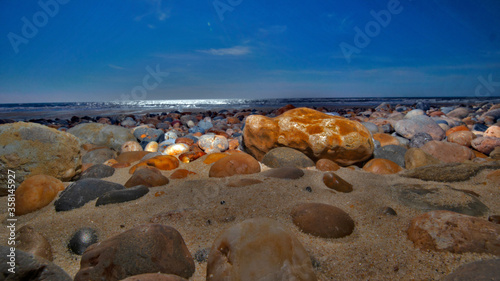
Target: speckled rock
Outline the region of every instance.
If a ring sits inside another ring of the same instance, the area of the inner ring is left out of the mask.
[[[398,145],[394,145],[390,144],[392,145],[386,145],[381,147],[374,150],[374,158],[380,158],[390,160],[395,163],[399,165],[401,167],[405,168],[405,155],[407,151],[408,150],[404,147]]]
[[[74,281],[83,281],[98,280],[117,281],[132,276],[147,273],[158,273],[173,274],[185,278],[191,277],[195,270],[194,261],[180,233],[172,227],[158,224],[148,224],[138,226],[87,248],[81,259],[81,267],[75,277]]]
[[[148,142],[157,141],[160,137],[160,136],[164,134],[162,130],[152,128],[144,127],[138,127],[138,128],[134,130],[133,134],[140,142],[144,141]]]
[[[75,175],[80,172],[81,162],[80,141],[72,135],[52,129],[42,125],[31,123],[17,122],[0,125],[0,173],[3,175],[8,175],[8,168],[15,172],[16,182],[21,183],[27,176],[41,174],[51,176],[64,181],[70,180]],[[7,195],[8,178],[7,176],[0,176],[0,196]]]
[[[489,155],[496,147],[500,147],[500,138],[492,137],[481,137],[474,139],[471,143],[472,147],[478,151],[487,155]]]
[[[225,177],[232,176],[238,174],[251,174],[260,172],[260,163],[254,158],[252,156],[245,153],[236,153],[220,159],[215,162],[212,166],[209,171],[209,177]]]
[[[369,161],[363,166],[363,170],[376,174],[394,174],[399,172],[403,170],[403,168],[394,162],[390,160],[380,158],[376,158]]]
[[[83,123],[85,124],[80,124],[68,130],[68,133],[70,133],[81,139],[83,143],[87,143],[86,142],[98,145],[102,145],[113,149],[116,151],[120,151],[122,145],[128,141],[136,141],[136,139],[132,133],[127,129],[122,127],[111,125],[107,125],[95,123]]]
[[[416,133],[411,139],[409,143],[409,147],[412,148],[419,148],[426,144],[428,142],[433,140],[432,136],[430,134],[423,132],[419,132],[421,133]]]
[[[481,253],[487,253],[495,255],[500,255],[500,225],[495,224],[483,219],[460,214],[448,211],[432,211],[416,217],[412,219],[409,229],[407,230],[408,238],[413,241],[416,247],[423,250],[446,251],[454,253],[474,252]]]
[[[332,116],[307,108],[297,108],[288,111],[274,118],[270,118],[259,115],[252,115],[247,117],[244,129],[244,143],[247,150],[260,161],[269,150],[278,147],[289,147],[299,150],[315,161],[322,158],[329,159],[343,165],[348,165],[365,160],[371,156],[374,146],[370,132],[357,121],[352,121],[342,117]]]
[[[15,214],[18,216],[33,212],[46,206],[52,202],[60,191],[64,190],[64,184],[59,180],[53,177],[45,175],[35,175],[30,177],[29,177],[18,186],[15,192]]]
[[[24,251],[45,259],[51,261],[53,261],[52,247],[46,238],[41,234],[35,230],[31,225],[25,225],[18,229],[16,233],[15,242],[16,249]]]
[[[229,147],[228,141],[226,137],[219,135],[204,135],[199,138],[199,139],[197,143],[199,147],[207,153],[216,152],[222,152],[228,149]]]
[[[442,161],[438,159],[418,148],[409,148],[405,154],[405,168],[408,169],[413,169],[424,166],[438,164],[442,163]]]
[[[470,280],[479,281],[496,281],[500,280],[500,259],[496,258],[498,259],[482,260],[470,263],[463,265],[458,268],[452,273],[444,277],[441,281],[472,281]]]
[[[281,224],[269,219],[259,218],[246,220],[227,229],[214,241],[208,259],[206,281],[230,280],[253,281],[257,280],[266,281],[282,280],[299,281],[317,281],[309,255],[300,242],[285,228]]]
[[[120,151],[121,153],[125,152],[138,151],[143,151],[143,149],[140,144],[136,141],[127,141],[121,146]]]
[[[404,137],[408,139],[412,139],[415,134],[422,132],[427,133],[432,136],[433,140],[441,140],[445,137],[445,133],[441,127],[431,118],[425,115],[419,115],[408,119],[404,119],[396,122],[394,128],[397,133]]]
[[[430,141],[420,148],[425,152],[442,161],[448,163],[459,163],[475,158],[475,156],[471,149],[468,148],[459,144],[442,141]]]
[[[58,266],[47,260],[23,251],[18,248],[15,252],[15,267],[16,269],[14,274],[7,270],[12,267],[7,262],[1,262],[0,265],[0,275],[4,281],[29,281],[33,280],[48,281],[72,281],[73,279],[63,270]],[[10,247],[6,246],[0,246],[0,255],[3,261],[10,255]],[[33,279],[33,274],[36,273],[36,279]]]
[[[265,154],[262,160],[262,163],[271,168],[288,167],[305,168],[314,166],[315,164],[311,159],[301,152],[297,150],[291,148],[285,147],[278,147],[271,150]]]
[[[500,138],[500,126],[494,125],[492,126],[491,126],[485,131],[484,136],[487,137],[491,137]]]
[[[108,148],[99,148],[101,149],[96,149],[88,152],[83,155],[82,159],[82,163],[85,164],[102,164],[106,161],[110,159],[116,158],[117,155],[116,152]]]
[[[298,226],[303,232],[316,236],[324,238],[341,238],[350,235],[354,230],[355,225],[353,219],[343,210],[334,206],[320,203],[305,203],[295,206],[291,212],[291,216],[294,224]]]

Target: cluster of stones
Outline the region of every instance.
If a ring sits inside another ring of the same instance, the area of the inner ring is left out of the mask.
[[[180,162],[189,163],[205,155],[203,162],[211,166],[208,176],[217,178],[260,173],[266,177],[290,180],[302,177],[306,168],[320,171],[325,188],[344,193],[350,193],[356,188],[334,172],[344,167],[382,175],[391,174],[431,181],[450,182],[466,180],[485,169],[498,170],[487,176],[494,182],[499,182],[500,154],[500,105],[485,104],[474,108],[434,108],[421,104],[414,109],[383,104],[373,110],[359,111],[343,110],[339,113],[288,106],[266,114],[250,111],[197,114],[180,113],[112,118],[100,118],[95,122],[89,122],[88,118],[78,118],[66,124],[43,126],[38,124],[19,122],[0,126],[0,160],[2,169],[17,169],[22,183],[16,191],[16,215],[24,215],[53,204],[57,212],[75,210],[96,199],[96,206],[137,200],[149,192],[149,188],[169,184],[169,180],[162,172],[174,170],[169,179],[183,179],[196,172],[179,168]],[[161,224],[142,225],[96,244],[99,239],[95,230],[84,228],[74,234],[68,246],[73,253],[83,255],[80,270],[74,280],[170,280],[187,280],[195,270],[193,259],[179,231]],[[208,256],[206,280],[316,280],[310,258],[302,245],[283,225],[269,219],[252,219],[230,227],[215,240]],[[444,187],[438,190],[425,186],[400,187],[393,186],[395,197],[404,205],[429,212],[413,218],[407,232],[416,247],[427,250],[500,254],[500,228],[497,224],[475,217],[485,215],[488,209],[475,196]],[[303,232],[322,238],[340,238],[350,235],[355,230],[355,221],[343,210],[335,206],[317,203],[301,203],[290,210],[291,222]],[[20,249],[50,261],[52,257],[50,246],[44,237],[30,227],[19,229]],[[439,196],[446,191],[457,196],[470,196],[469,202],[463,206],[436,206],[425,203],[425,196],[417,200],[407,199],[424,194]],[[103,180],[121,168],[129,169],[130,177],[124,185]],[[62,280],[71,280],[55,265],[27,256],[30,265],[50,268]],[[263,182],[254,178],[228,182],[227,186],[245,186]],[[393,208],[387,208],[384,213],[397,215]],[[262,173],[261,163],[270,168]],[[66,187],[62,181],[74,181]],[[279,249],[269,255],[269,248]],[[255,255],[244,254],[251,250]]]

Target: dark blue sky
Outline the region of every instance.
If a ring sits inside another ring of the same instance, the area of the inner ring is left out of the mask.
[[[404,96],[432,97],[437,96],[500,96],[500,1],[404,0],[297,1],[293,0],[209,0],[205,1],[183,0],[110,0],[106,1],[50,0],[33,1],[1,0],[0,8],[0,103],[16,102],[101,101],[136,99],[247,98]]]

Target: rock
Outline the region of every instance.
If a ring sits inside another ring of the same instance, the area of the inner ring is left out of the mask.
[[[189,163],[207,154],[204,152],[193,151],[189,151],[178,156],[179,159],[184,163]]]
[[[362,125],[365,126],[366,129],[372,133],[372,135],[374,135],[378,133],[379,131],[379,129],[377,125],[373,123],[369,122],[361,122]]]
[[[493,163],[480,164],[462,163],[449,163],[430,165],[416,168],[412,170],[408,170],[400,174],[402,177],[416,178],[427,181],[451,182],[464,181],[469,180],[470,178],[475,176],[476,174],[485,169],[500,169],[500,163],[491,162]]]
[[[447,130],[445,134],[447,138],[450,134],[457,132],[464,131],[470,131],[468,127],[464,125],[458,125],[460,126],[456,126],[451,128]]]
[[[116,159],[119,163],[126,163],[124,162],[132,163],[141,160],[145,155],[150,154],[150,152],[144,151],[135,151],[133,152],[124,152],[119,155]]]
[[[434,120],[427,116],[423,115],[418,115],[420,116],[415,116],[409,119],[404,119],[396,122],[394,128],[397,133],[402,136],[408,139],[412,139],[417,133],[427,133],[432,136],[433,140],[441,140],[445,137],[445,133],[443,130]]]
[[[132,276],[147,273],[158,273],[173,274],[185,278],[189,278],[195,272],[195,267],[193,259],[180,233],[172,227],[158,224],[148,224],[138,226],[101,242],[90,246],[81,257],[81,267],[73,280],[78,281],[103,280],[111,281],[120,280]]]
[[[420,149],[438,159],[446,163],[461,163],[467,160],[475,158],[475,156],[471,149],[468,148],[455,143],[444,142],[438,141],[430,141],[421,147]]]
[[[134,137],[138,139],[141,143],[143,141],[150,142],[157,141],[160,137],[160,136],[164,134],[162,130],[150,128],[148,127],[141,127],[143,126],[136,128],[133,133]]]
[[[488,180],[489,181],[493,183],[497,183],[500,182],[500,170],[495,170],[497,171],[494,171],[488,174],[486,177]]]
[[[403,170],[404,169],[394,162],[390,160],[380,158],[376,158],[369,161],[363,166],[363,170],[376,174],[394,174],[399,172]]]
[[[460,214],[448,211],[432,211],[413,218],[407,231],[408,237],[414,244],[418,248],[423,250],[446,251],[454,253],[474,252],[479,253],[486,253],[496,255],[500,255],[500,225],[494,224],[483,219]]]
[[[144,196],[149,192],[149,187],[142,185],[120,190],[116,190],[110,191],[99,197],[96,202],[96,207],[103,205],[121,203],[130,201],[135,200]]]
[[[180,155],[188,152],[190,148],[187,144],[183,143],[176,143],[178,144],[173,144],[166,147],[165,148],[165,149],[160,152],[165,155],[170,155],[174,156],[176,155]]]
[[[263,181],[255,179],[243,178],[245,179],[239,179],[233,180],[226,184],[226,186],[231,187],[240,187],[252,185],[262,183]]]
[[[18,187],[15,192],[15,215],[20,216],[38,210],[50,204],[55,198],[60,191],[64,190],[64,184],[59,180],[53,177],[45,175],[37,175],[26,178]]]
[[[157,152],[159,148],[159,146],[158,142],[154,141],[152,141],[148,143],[147,144],[144,148],[144,151],[153,152]]]
[[[175,156],[167,155],[158,155],[151,158],[142,161],[132,167],[129,171],[129,173],[133,174],[138,167],[146,166],[150,166],[155,167],[161,170],[171,170],[175,169],[179,167],[179,161]]]
[[[334,173],[332,172],[328,172],[323,175],[323,182],[328,188],[341,192],[347,193],[352,192],[353,189],[352,184],[349,183]]]
[[[490,152],[489,157],[496,160],[500,160],[500,145],[499,147],[495,147],[493,150],[493,151]]]
[[[496,224],[500,224],[500,215],[492,215],[488,217],[488,221],[489,221]]]
[[[82,179],[71,184],[61,193],[59,197],[54,204],[56,212],[73,210],[82,206],[88,202],[96,199],[101,196],[110,191],[115,190],[126,189],[123,185],[98,179],[89,178],[87,179]]]
[[[401,146],[397,145],[386,145],[381,147],[374,150],[374,158],[378,158],[390,160],[395,163],[401,167],[405,168],[405,155],[407,151],[407,149]]]
[[[421,132],[420,133],[416,133],[411,139],[409,143],[409,147],[412,148],[419,148],[426,144],[428,142],[433,140],[432,136],[427,133]]]
[[[52,249],[50,244],[46,238],[41,234],[36,231],[31,225],[25,225],[19,229],[16,233],[15,241],[16,249],[32,254],[50,261],[53,261]]]
[[[209,165],[216,162],[221,159],[225,157],[231,155],[227,153],[212,153],[207,156],[203,162],[204,163],[208,165]]]
[[[485,137],[491,137],[500,138],[500,126],[493,125],[486,130],[484,134]]]
[[[460,119],[460,120],[468,116],[469,114],[469,109],[464,107],[459,107],[446,114],[448,117],[453,118]]]
[[[207,264],[207,281],[224,280],[231,280],[252,281],[256,280],[267,281],[281,280],[300,281],[310,281],[317,280],[308,253],[297,239],[279,223],[270,219],[258,218],[246,220],[227,229],[215,240],[211,248]]]
[[[113,149],[116,151],[120,151],[122,145],[128,141],[136,141],[136,139],[132,133],[127,129],[122,127],[111,125],[107,125],[95,123],[83,123],[85,124],[80,124],[68,130],[67,132],[72,134],[79,138],[84,143],[90,143],[98,145],[102,145]]]
[[[357,121],[352,121],[342,117],[332,116],[307,108],[299,108],[290,110],[275,118],[270,118],[259,115],[252,115],[247,117],[244,128],[244,143],[247,150],[260,161],[267,152],[276,147],[289,147],[299,150],[315,161],[322,158],[329,159],[343,165],[348,165],[365,160],[371,156],[374,146],[370,132]]]
[[[492,137],[479,137],[471,141],[471,143],[472,147],[478,151],[487,155],[489,155],[496,147],[500,147],[500,138]]]
[[[446,210],[473,216],[482,216],[488,213],[489,208],[480,201],[477,196],[465,191],[455,189],[447,185],[425,184],[396,184],[390,187],[391,191],[401,204],[423,211]]]
[[[291,212],[291,216],[294,224],[299,227],[300,230],[311,235],[326,238],[341,238],[349,235],[354,231],[355,224],[351,217],[346,212],[339,208],[330,205],[319,203],[304,203],[295,206]]]
[[[68,244],[68,248],[69,248],[71,252],[77,255],[82,255],[87,248],[91,245],[97,243],[98,240],[97,233],[94,229],[86,227],[80,229],[74,233]]]
[[[199,147],[207,153],[214,152],[222,152],[228,149],[229,147],[228,141],[226,137],[219,135],[204,135],[199,138],[199,139],[197,143]]]
[[[295,167],[282,167],[280,168],[275,168],[262,172],[261,175],[268,177],[284,179],[297,179],[303,176],[304,174],[303,170]]]
[[[385,207],[381,209],[381,214],[391,216],[397,216],[397,214],[395,210],[393,208],[389,207]]]
[[[425,152],[419,148],[409,148],[405,154],[405,168],[408,169],[413,169],[424,166],[437,164],[441,164],[443,162],[442,161]]]
[[[94,165],[86,170],[81,174],[80,179],[91,178],[104,178],[112,176],[114,174],[115,170],[114,168],[103,164],[96,164],[98,165]]]
[[[340,166],[334,162],[330,160],[326,159],[321,159],[316,162],[316,168],[321,171],[336,171],[340,169]]]
[[[127,141],[121,146],[120,151],[121,153],[126,152],[139,151],[143,151],[143,149],[137,141]]]
[[[381,146],[383,147],[387,145],[399,145],[399,143],[398,139],[388,134],[382,133],[377,133],[373,135],[374,140],[375,140],[379,141]]]
[[[260,163],[256,159],[249,155],[245,153],[236,153],[220,159],[213,164],[209,171],[209,177],[227,177],[239,174],[251,174],[260,172]]]
[[[187,279],[185,279],[176,275],[169,274],[153,273],[145,273],[147,274],[142,274],[129,277],[121,280],[122,281],[187,281]],[[188,122],[192,122],[191,120]]]
[[[279,147],[272,149],[263,156],[262,163],[272,168],[287,167],[305,168],[314,166],[315,164],[311,159],[301,152],[297,150],[291,148],[285,147]]]
[[[461,145],[461,146],[470,147],[471,145],[472,140],[476,138],[475,134],[469,131],[458,131],[452,133],[447,136],[447,141]]]
[[[500,281],[500,259],[496,259],[486,260],[482,260],[466,264],[461,266],[452,273],[444,277],[441,281],[472,281],[470,280],[479,281]]]
[[[108,148],[100,148],[102,149],[98,149],[90,151],[84,154],[82,158],[82,163],[87,164],[85,163],[96,164],[102,164],[106,161],[110,159],[112,159],[116,157],[116,152]]]
[[[417,116],[423,116],[425,115],[425,111],[421,109],[414,109],[410,111],[404,116],[405,119],[409,119]]]
[[[193,172],[192,172],[188,170],[184,169],[178,169],[174,171],[170,176],[171,179],[182,179],[187,177],[188,175],[193,174],[193,175],[197,173]]]
[[[143,185],[148,187],[152,187],[165,185],[169,183],[168,178],[162,175],[160,171],[154,167],[144,166],[146,168],[137,169],[133,174],[129,180],[123,185],[126,187],[132,187],[140,185]]]
[[[72,281],[73,279],[57,265],[47,260],[23,251],[19,249],[16,249],[15,254],[15,273],[10,272],[9,269],[11,268],[8,262],[0,262],[0,275],[4,281],[29,281],[33,280],[48,281]],[[0,246],[0,255],[3,261],[8,261],[8,255],[11,255],[10,247],[6,246]],[[36,279],[34,279],[34,273],[35,275]]]
[[[52,129],[42,125],[31,123],[18,122],[14,123],[4,124],[0,126],[0,173],[7,176],[9,169],[15,171],[15,179],[18,184],[23,181],[30,175],[36,175],[41,174],[54,177],[61,180],[65,181],[69,180],[78,173],[81,166],[81,161],[80,144],[78,139],[72,135]],[[7,195],[8,177],[3,175],[0,179],[0,196]]]

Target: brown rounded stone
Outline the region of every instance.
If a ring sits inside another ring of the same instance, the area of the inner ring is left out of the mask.
[[[188,170],[184,169],[178,169],[174,171],[170,176],[171,179],[181,179],[186,178],[188,175],[193,174],[197,174],[194,172],[192,172]]]
[[[440,211],[432,211],[413,218],[407,231],[408,237],[413,242],[416,247],[424,250],[447,251],[455,253],[473,252],[500,255],[500,225],[492,223],[484,219],[460,214],[454,212],[438,210]]]
[[[124,168],[129,167],[132,165],[128,162],[122,162],[114,164],[110,167],[117,168]]]
[[[155,168],[147,166],[141,169],[137,169],[128,181],[123,185],[126,187],[135,187],[133,186],[143,185],[148,187],[152,187],[164,185],[169,184],[169,179],[162,175],[160,171]]]
[[[349,183],[334,173],[332,172],[328,172],[323,175],[323,181],[326,186],[331,189],[341,192],[348,193],[353,191],[353,185]]]
[[[238,174],[251,174],[260,172],[260,163],[256,159],[249,155],[245,153],[236,153],[223,158],[219,160],[213,164],[209,171],[209,177],[225,177],[232,176]]]
[[[500,138],[500,126],[494,125],[493,125],[486,130],[484,134],[485,137],[491,137]]]
[[[203,162],[208,165],[214,163],[223,158],[230,155],[231,154],[225,153],[212,153],[207,156]]]
[[[471,143],[472,147],[482,153],[489,155],[496,147],[500,147],[500,138],[492,137],[481,137],[474,139]]]
[[[184,137],[179,137],[181,138],[177,138],[175,141],[176,145],[178,143],[183,143],[188,145],[189,146],[190,146],[194,144],[194,140],[190,138]]]
[[[43,258],[50,261],[53,261],[52,249],[50,244],[46,238],[35,230],[32,226],[26,225],[18,229],[16,233],[16,248],[18,249],[32,254]]]
[[[36,175],[26,178],[18,187],[15,192],[16,203],[15,214],[19,216],[26,214],[45,207],[53,201],[59,192],[65,189],[64,184],[59,180],[51,176],[43,175]]]
[[[442,141],[429,141],[419,148],[423,150],[423,151],[446,163],[461,163],[467,160],[473,159],[475,156],[471,149],[468,148],[459,144]]]
[[[382,147],[388,145],[398,145],[400,144],[397,138],[388,134],[382,133],[377,133],[373,134],[374,141],[375,140],[376,140],[380,142],[380,144]]]
[[[89,246],[83,254],[81,260],[81,267],[75,277],[74,281],[79,281],[102,280],[113,281],[121,280],[128,277],[146,273],[158,273],[173,274],[185,278],[190,278],[195,270],[194,261],[180,233],[175,229],[169,226],[158,224],[148,224],[138,226],[101,242]]]
[[[321,159],[316,162],[316,168],[321,171],[336,171],[340,169],[340,166],[336,163],[328,159]]]
[[[341,238],[349,235],[354,231],[355,224],[351,217],[346,212],[339,208],[330,205],[319,203],[305,203],[295,206],[292,211],[291,216],[294,224],[300,228],[303,232],[316,236],[324,238]]]
[[[153,157],[146,160],[142,161],[130,168],[129,173],[133,174],[138,167],[145,166],[152,166],[157,168],[161,170],[171,170],[175,169],[179,167],[179,161],[175,156],[169,155],[160,155]]]
[[[461,126],[456,126],[447,130],[446,133],[446,137],[447,137],[451,134],[455,132],[462,131],[470,131],[468,127],[464,125],[459,125]]]
[[[405,167],[408,169],[412,169],[424,166],[443,163],[442,162],[442,161],[425,152],[419,148],[409,148],[405,154]]]
[[[370,132],[361,123],[337,116],[333,116],[308,108],[297,108],[288,111],[274,118],[270,118],[260,115],[252,115],[247,117],[244,129],[244,143],[247,150],[260,161],[267,152],[276,147],[289,147],[300,151],[313,160],[325,158],[336,162],[342,165],[348,165],[365,160],[372,155],[374,146]]]
[[[390,160],[386,159],[379,158],[375,158],[366,163],[363,167],[363,170],[376,174],[394,174],[399,172],[403,170],[403,168],[398,165],[394,162]]]
[[[150,153],[151,152],[145,151],[132,151],[128,152],[124,152],[117,156],[116,161],[118,161],[120,163],[126,162],[131,163],[141,160],[144,156]]]
[[[466,147],[470,147],[471,145],[472,140],[476,138],[475,134],[469,131],[458,131],[453,133],[452,133],[447,136],[447,141],[450,142],[458,144]]]

